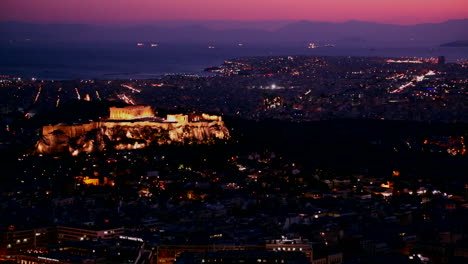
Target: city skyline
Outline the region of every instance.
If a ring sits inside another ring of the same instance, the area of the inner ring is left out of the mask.
[[[202,20],[251,21],[286,20],[302,20],[332,22],[342,22],[350,20],[356,20],[382,23],[406,25],[424,23],[436,23],[453,19],[463,19],[468,17],[468,4],[463,0],[414,0],[410,1],[398,0],[391,1],[387,0],[376,1],[372,0],[353,0],[312,1],[298,0],[286,1],[280,0],[266,1],[262,0],[252,1],[241,0],[233,2],[221,2],[212,0],[190,1],[185,0],[175,1],[164,0],[155,2],[146,0],[126,1],[119,1],[103,0],[99,1],[81,0],[60,1],[56,0],[37,1],[27,0],[6,0],[0,13],[1,21],[15,21],[45,23],[81,23],[85,24],[102,23],[106,24],[133,23],[145,23],[165,21],[198,21]]]
[[[0,0],[0,157],[2,168],[0,191],[0,264],[81,264],[85,263],[184,264],[232,263],[345,264],[468,264],[468,0],[54,0]]]

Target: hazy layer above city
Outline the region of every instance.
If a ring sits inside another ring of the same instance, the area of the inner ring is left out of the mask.
[[[380,43],[384,45],[394,44],[410,46],[433,45],[439,45],[451,41],[468,40],[468,19],[451,20],[441,23],[434,23],[411,25],[396,25],[357,21],[351,21],[340,23],[278,20],[274,21],[167,21],[144,24],[119,25],[63,24],[49,24],[14,22],[0,22],[0,42],[140,42],[144,41],[182,43],[209,43],[213,44],[224,43],[284,43],[317,41],[328,42],[343,42],[360,44],[367,43]]]

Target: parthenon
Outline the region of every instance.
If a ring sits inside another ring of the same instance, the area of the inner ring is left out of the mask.
[[[155,117],[155,115],[153,111],[150,106],[137,105],[137,106],[115,107],[111,107],[110,110],[110,119],[113,120],[131,120],[138,119]]]

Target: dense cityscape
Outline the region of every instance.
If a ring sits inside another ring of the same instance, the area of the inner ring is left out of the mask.
[[[0,147],[3,169],[0,202],[0,261],[7,263],[274,263],[466,263],[468,256],[467,201],[468,195],[466,139],[468,115],[467,108],[468,62],[446,63],[444,58],[313,57],[306,56],[239,57],[205,69],[206,76],[187,74],[169,74],[157,79],[139,80],[36,80],[4,75],[0,77],[1,126]]]
[[[217,74],[206,77],[186,74],[169,74],[159,79],[145,80],[111,80],[52,81],[26,80],[3,76],[1,86],[7,96],[1,99],[4,110],[13,111],[20,107],[30,116],[39,111],[56,107],[72,99],[83,100],[113,100],[122,101],[128,104],[145,104],[168,110],[201,111],[256,120],[269,118],[296,121],[326,120],[343,118],[360,119],[378,119],[447,122],[466,122],[468,118],[465,111],[457,111],[466,106],[466,86],[468,82],[468,62],[446,63],[444,57],[426,59],[404,58],[331,57],[282,56],[278,57],[251,57],[228,60],[222,65],[210,67],[205,70]],[[29,96],[34,93],[34,105]]]

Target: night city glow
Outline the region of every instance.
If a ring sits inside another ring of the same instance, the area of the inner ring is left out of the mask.
[[[40,0],[0,0],[0,245],[0,264],[81,264],[85,263],[184,264],[277,263],[300,264],[427,264],[468,263],[468,0]]]

